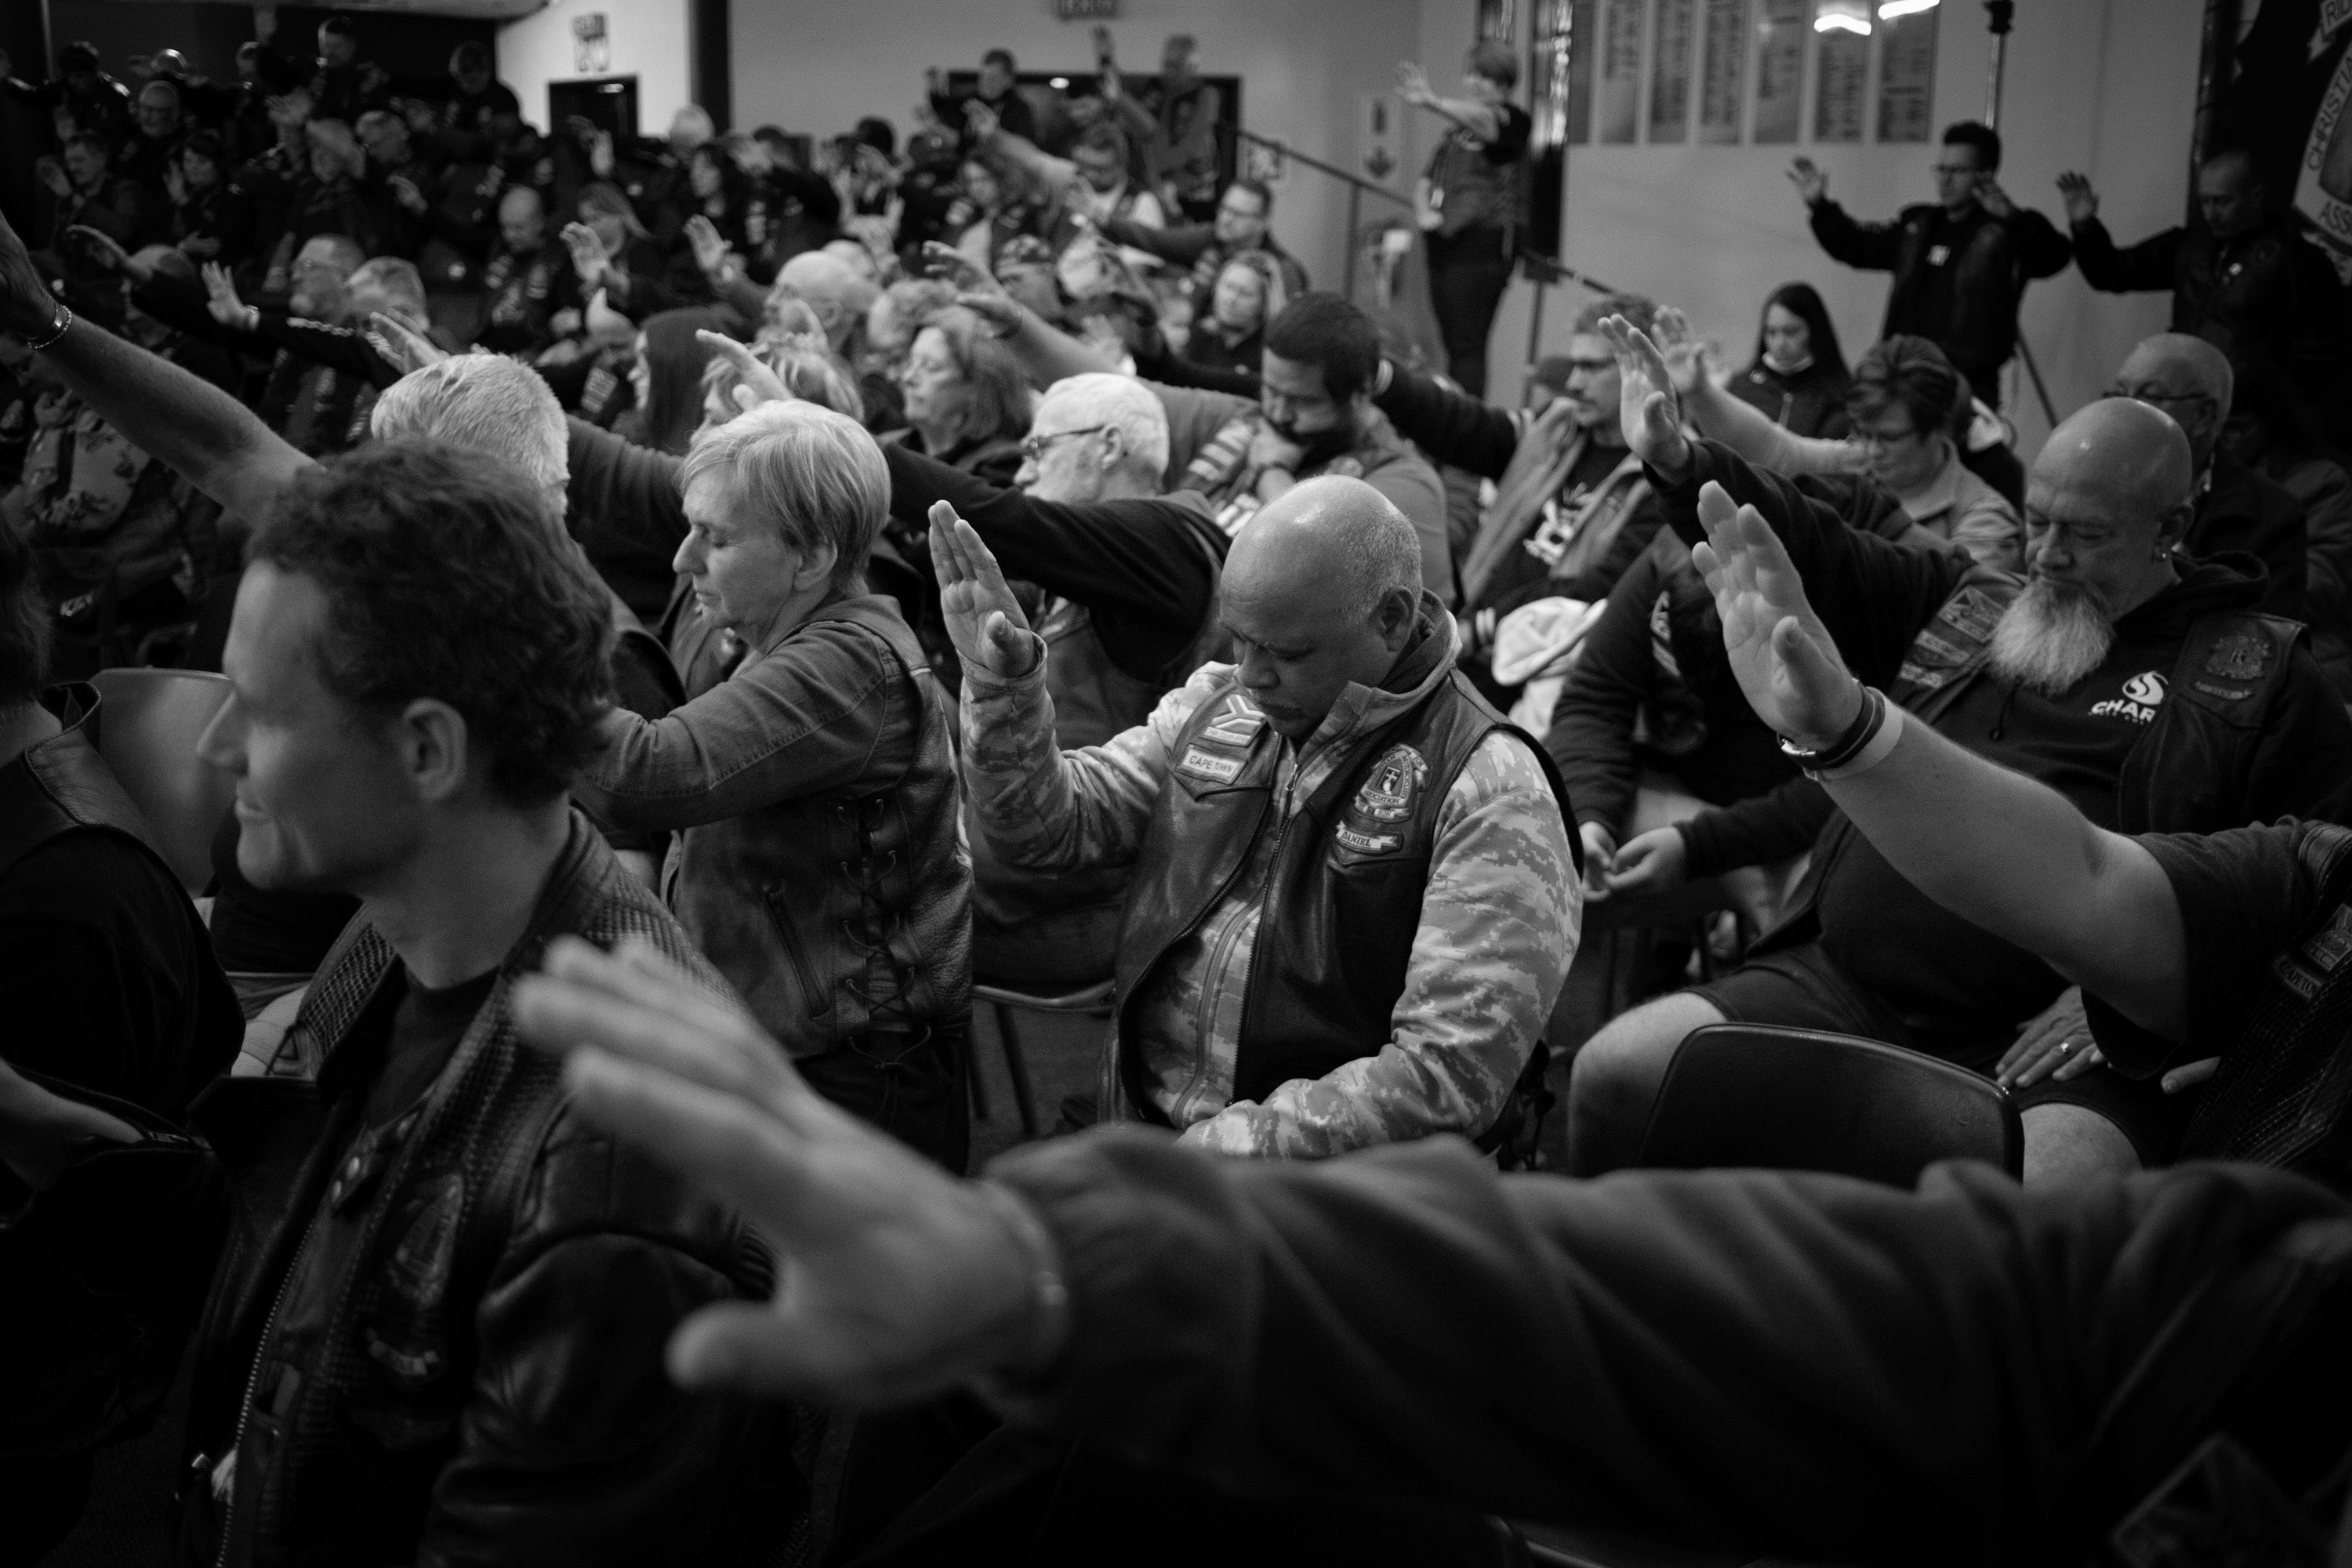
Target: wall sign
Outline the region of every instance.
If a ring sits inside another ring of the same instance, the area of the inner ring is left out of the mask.
[[[1813,140],[1823,143],[1860,142],[1864,138],[1865,96],[1870,49],[1869,37],[1844,31],[1820,34],[1816,48],[1816,92]]]
[[[1929,10],[1880,19],[1880,79],[1876,138],[1880,143],[1925,142],[1930,141],[1937,24],[1937,11]]]
[[[1699,90],[1699,141],[1705,144],[1737,144],[1740,139],[1743,117],[1748,0],[1705,0],[1702,26],[1703,59]]]
[[[1756,103],[1752,139],[1758,145],[1795,143],[1800,139],[1806,38],[1810,28],[1811,0],[1758,0],[1756,65]]]
[[[575,74],[586,76],[605,74],[610,68],[610,47],[606,15],[601,11],[574,16],[571,24],[573,37]]]
[[[1640,82],[1646,7],[1644,0],[1605,0],[1605,37],[1602,41],[1599,92],[1599,141],[1603,143],[1626,144],[1637,141]]]
[[[1689,98],[1696,41],[1694,0],[1657,0],[1654,44],[1650,96],[1648,141],[1654,143],[1679,143],[1688,140]]]

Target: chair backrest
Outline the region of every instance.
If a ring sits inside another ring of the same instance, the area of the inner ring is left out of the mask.
[[[144,817],[163,857],[193,896],[201,893],[211,879],[210,844],[234,794],[234,779],[197,758],[197,741],[229,695],[230,684],[222,675],[190,670],[122,668],[101,670],[91,679],[102,700],[98,737],[100,753]]]
[[[1933,1162],[1958,1158],[1986,1161],[2016,1176],[2022,1171],[2022,1133],[2019,1109],[2007,1092],[1977,1073],[1909,1049],[1854,1037],[1791,1028],[1731,1024],[1701,1027],[1685,1037],[1667,1068],[1635,1164],[1667,1168],[1740,1167],[1824,1171],[1906,1187]]]

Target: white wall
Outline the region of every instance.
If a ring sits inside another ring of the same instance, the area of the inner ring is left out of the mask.
[[[645,134],[661,135],[677,110],[690,101],[690,16],[688,0],[551,0],[545,9],[500,27],[497,42],[499,74],[517,93],[525,119],[545,131],[558,130],[549,122],[548,84],[585,75],[575,69],[572,22],[575,16],[600,11],[606,16],[611,65],[603,75],[637,75],[639,129]]]
[[[1803,278],[1822,291],[1850,359],[1879,334],[1888,280],[1843,268],[1819,251],[1783,171],[1796,151],[1810,152],[1831,174],[1831,193],[1860,217],[1889,217],[1900,205],[1929,199],[1934,144],[1882,147],[1869,144],[1824,147],[1578,146],[1569,149],[1566,262],[1611,284],[1678,304],[1739,363],[1751,352],[1760,299],[1780,282]],[[2020,7],[2009,52],[2002,118],[2005,189],[2063,226],[2053,178],[2061,170],[2082,169],[2095,180],[2111,231],[2124,243],[2181,220],[2202,8],[2200,0],[2039,0]],[[2030,288],[2021,323],[2061,417],[2099,391],[2133,342],[2168,321],[2165,295],[2097,295],[2072,270]],[[1940,11],[1934,122],[1981,115],[1990,49],[1982,7],[1969,0],[1945,0]],[[1515,399],[1527,346],[1530,286],[1516,283],[1503,306],[1491,343],[1490,396]],[[1452,63],[1474,32],[1475,0],[1423,0],[1422,49],[1433,65]],[[2030,387],[2014,367],[2003,396],[2029,455],[2048,432]],[[1573,286],[1552,290],[1545,312],[1542,353],[1559,353],[1570,316],[1591,295]],[[1805,130],[1811,132],[1810,76]]]
[[[733,0],[734,122],[744,127],[768,122],[821,137],[847,132],[863,114],[881,114],[908,134],[927,66],[971,68],[990,46],[1010,48],[1024,71],[1091,70],[1090,23],[1059,21],[1053,0]],[[1185,31],[1199,38],[1202,71],[1242,77],[1242,124],[1341,167],[1355,160],[1358,93],[1391,86],[1395,64],[1416,48],[1423,0],[1128,0],[1112,26],[1122,66],[1130,72],[1156,69],[1162,39]],[[1295,166],[1277,188],[1275,232],[1324,288],[1342,284],[1346,198],[1337,183]],[[1398,185],[1408,190],[1413,162],[1409,154]],[[1365,202],[1366,221],[1381,203]]]

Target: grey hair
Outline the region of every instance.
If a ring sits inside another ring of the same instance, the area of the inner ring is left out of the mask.
[[[766,404],[699,435],[678,472],[682,493],[706,475],[717,475],[737,505],[768,520],[792,547],[803,552],[828,542],[836,549],[832,582],[845,588],[862,573],[887,515],[891,486],[887,468],[877,442],[856,420],[813,403],[798,400]]]
[[[422,437],[499,458],[515,465],[560,506],[568,477],[568,428],[563,411],[545,381],[537,373],[503,355],[460,354],[408,374],[381,394],[373,411],[371,429],[377,441]]]
[[[832,346],[838,350],[844,346],[881,292],[877,286],[861,276],[838,257],[816,250],[803,252],[788,259],[780,269],[771,291],[807,302],[824,324]]]
[[[1133,377],[1106,373],[1088,373],[1062,378],[1049,385],[1033,417],[1032,429],[1057,405],[1074,405],[1083,413],[1077,426],[1092,421],[1119,431],[1129,458],[1145,468],[1155,488],[1168,465],[1171,444],[1166,409],[1159,398]]]
[[[1333,574],[1335,589],[1347,594],[1350,615],[1370,618],[1389,594],[1402,588],[1416,605],[1423,591],[1421,540],[1413,525],[1395,505],[1381,496],[1379,505],[1357,525],[1342,531]]]

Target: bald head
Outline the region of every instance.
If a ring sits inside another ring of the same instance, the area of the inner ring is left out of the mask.
[[[2143,340],[2127,357],[2110,389],[2112,395],[2136,399],[2161,410],[2177,423],[2187,437],[2196,468],[2200,471],[2210,463],[2229,414],[2233,395],[2233,371],[2225,354],[2213,344],[2193,335],[2164,331]]]
[[[2190,519],[2196,470],[2187,437],[2172,418],[2146,403],[2120,397],[2095,402],[2062,423],[2046,442],[2030,472],[2028,493],[2028,566],[2034,575],[2090,591],[2110,619],[2121,617],[2175,578],[2170,552]]]
[[[1384,596],[1402,592],[1417,602],[1422,587],[1419,539],[1412,524],[1388,499],[1360,479],[1329,477],[1305,480],[1257,512],[1234,541],[1223,574],[1228,584],[1237,573],[1297,583],[1315,595],[1338,599],[1347,613],[1359,617],[1370,615]]]
[[[1334,477],[1304,481],[1259,510],[1235,538],[1220,584],[1223,623],[1235,638],[1241,682],[1279,731],[1296,741],[1311,735],[1349,685],[1381,686],[1419,626],[1422,587],[1419,539],[1410,521],[1383,496],[1360,479]]]

